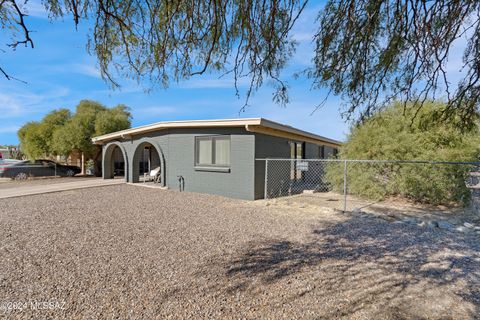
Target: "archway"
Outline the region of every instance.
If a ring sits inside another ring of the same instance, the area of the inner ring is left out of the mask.
[[[104,147],[103,160],[103,178],[106,179],[118,178],[122,178],[128,181],[128,159],[124,147],[120,143],[116,142],[111,142]]]
[[[149,175],[150,171],[160,167],[160,185],[165,187],[165,165],[163,153],[161,149],[155,142],[150,139],[143,139],[138,142],[135,148],[135,150],[131,164],[130,168],[131,172],[131,181],[135,183],[136,182],[143,181],[144,177]]]

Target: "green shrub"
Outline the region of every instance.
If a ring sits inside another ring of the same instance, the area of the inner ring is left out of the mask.
[[[478,161],[480,142],[478,129],[460,133],[453,122],[448,123],[436,120],[444,105],[440,103],[430,102],[423,107],[415,117],[411,107],[404,113],[403,103],[396,103],[386,108],[361,124],[352,127],[351,131],[339,154],[340,159],[393,160],[450,161],[463,162]],[[349,162],[347,173],[349,193],[375,200],[381,200],[391,196],[398,196],[424,203],[436,204],[465,203],[469,202],[470,192],[464,183],[472,167],[467,165],[391,163],[371,163]],[[343,191],[343,164],[329,166],[326,177],[336,191]]]

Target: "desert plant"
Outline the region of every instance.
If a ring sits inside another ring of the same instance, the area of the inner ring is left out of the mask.
[[[402,103],[395,103],[363,122],[352,127],[346,143],[342,147],[339,154],[340,159],[385,160],[409,160],[447,162],[452,161],[463,162],[478,161],[480,136],[477,128],[464,133],[458,130],[456,124],[435,121],[435,117],[441,112],[446,105],[436,102],[430,102],[414,116],[408,112],[415,107],[405,110]],[[392,163],[350,162],[347,168],[348,189],[349,193],[376,200],[381,200],[391,196],[399,196],[423,203],[438,204],[448,204],[454,202],[466,204],[469,200],[470,193],[465,183],[468,173],[472,169],[472,165],[462,165],[422,163]],[[326,177],[336,191],[343,191],[343,164],[329,166]]]

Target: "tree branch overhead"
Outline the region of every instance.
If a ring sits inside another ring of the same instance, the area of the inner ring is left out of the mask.
[[[340,96],[346,107],[343,111],[346,119],[359,120],[366,119],[393,101],[400,100],[409,105],[422,106],[428,99],[443,99],[447,104],[439,119],[459,118],[464,128],[473,127],[480,102],[480,2],[476,0],[453,1],[447,0],[329,0],[321,10],[316,21],[318,29],[314,37],[315,53],[311,67],[304,73],[312,82],[314,89],[325,89],[330,94]],[[244,110],[252,94],[269,79],[275,85],[273,100],[279,104],[289,103],[288,84],[280,75],[297,47],[291,36],[292,29],[307,5],[307,0],[180,0],[176,1],[156,0],[44,0],[43,5],[52,18],[72,15],[75,26],[89,18],[94,24],[87,46],[89,52],[97,57],[102,77],[113,87],[119,87],[119,78],[133,79],[149,87],[168,87],[170,83],[213,72],[232,75],[236,92],[240,96],[239,81],[244,78],[248,79]],[[12,31],[13,42],[8,44],[14,50],[21,45],[35,48],[29,29],[25,1],[0,0],[0,28]],[[468,41],[463,57],[463,79],[454,85],[448,77],[448,59],[456,41],[463,37]],[[8,80],[15,79],[1,68],[0,73]]]

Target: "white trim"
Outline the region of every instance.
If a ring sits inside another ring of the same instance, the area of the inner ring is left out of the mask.
[[[122,137],[123,136],[127,136],[166,129],[171,128],[208,127],[241,127],[250,124],[259,125],[261,121],[261,118],[247,118],[245,119],[226,119],[204,120],[173,121],[165,122],[160,122],[152,124],[124,130],[91,138],[94,143]]]
[[[286,125],[262,118],[242,118],[240,119],[225,119],[203,120],[174,121],[162,122],[137,127],[99,136],[92,138],[92,142],[95,144],[103,144],[111,140],[121,138],[130,138],[135,135],[155,131],[164,130],[170,128],[197,128],[220,127],[245,127],[246,131],[255,132],[255,126],[276,130],[289,134],[291,134],[315,140],[319,143],[326,142],[335,145],[340,146],[342,142],[321,136]]]

